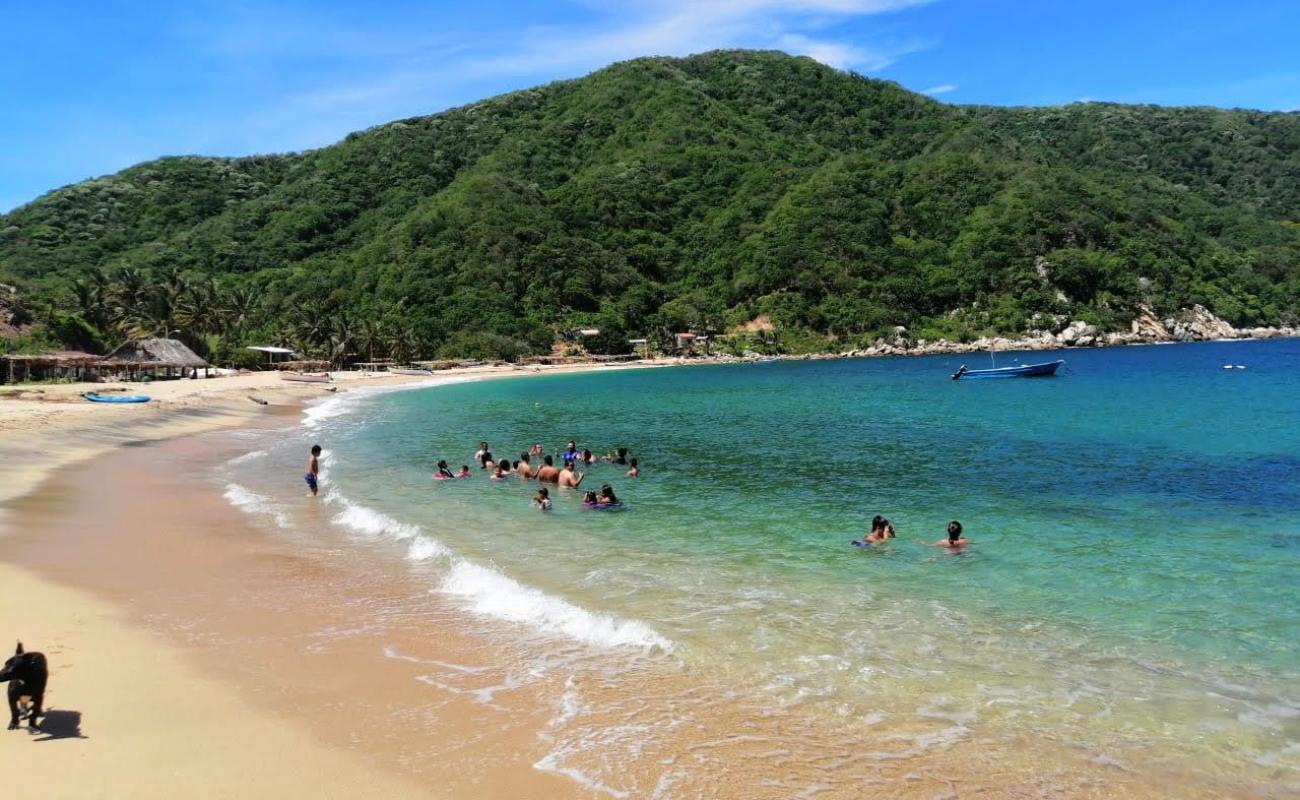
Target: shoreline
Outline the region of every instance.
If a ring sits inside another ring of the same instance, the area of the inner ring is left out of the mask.
[[[212,621],[207,627],[182,627],[184,632],[161,635],[153,618],[159,607],[122,592],[127,566],[103,570],[120,583],[97,583],[87,571],[79,574],[55,563],[62,574],[52,574],[48,567],[31,572],[8,555],[0,564],[0,578],[7,581],[0,600],[24,611],[21,618],[35,620],[58,639],[57,648],[42,644],[31,633],[22,633],[30,647],[58,655],[50,662],[57,675],[51,682],[50,706],[60,710],[60,697],[86,715],[86,744],[116,732],[104,729],[108,722],[141,731],[131,754],[143,756],[154,751],[149,735],[167,740],[174,732],[154,720],[156,710],[147,703],[137,708],[125,698],[114,698],[115,706],[81,704],[82,696],[131,695],[117,687],[131,687],[130,675],[140,672],[119,656],[122,652],[139,653],[158,669],[142,676],[167,685],[174,692],[177,714],[195,718],[205,731],[192,739],[213,739],[223,744],[213,748],[212,761],[205,761],[199,754],[180,752],[175,757],[196,774],[218,769],[247,774],[249,783],[220,784],[228,789],[213,788],[212,796],[274,786],[274,776],[263,780],[255,777],[263,770],[282,772],[287,764],[300,764],[300,772],[320,779],[334,791],[345,785],[349,794],[359,793],[363,796],[439,796],[440,772],[456,772],[458,762],[444,757],[418,768],[413,763],[413,744],[387,741],[381,745],[363,746],[350,739],[346,725],[320,735],[320,718],[313,722],[311,709],[336,707],[368,686],[344,686],[342,675],[373,665],[377,640],[369,640],[369,649],[332,644],[337,661],[320,667],[322,671],[300,681],[280,686],[264,707],[255,709],[244,702],[246,682],[237,671],[228,671],[225,653],[201,647],[208,636],[223,640],[244,636],[249,642],[270,641],[253,622],[220,605],[194,606],[195,619],[202,621],[206,613]],[[126,416],[141,409],[125,409],[125,413],[111,417],[109,427],[81,424],[104,415],[81,413],[64,419],[53,428],[83,448],[77,457],[64,458],[58,453],[43,454],[43,479],[33,481],[23,499],[29,502],[14,516],[14,497],[0,498],[0,526],[31,520],[30,505],[38,499],[58,514],[55,524],[47,521],[45,531],[56,533],[69,516],[73,496],[81,500],[80,488],[98,480],[94,465],[81,463],[99,453],[113,451],[104,461],[104,488],[145,494],[138,482],[150,480],[150,469],[160,474],[154,461],[165,464],[189,451],[190,442],[212,441],[212,437],[195,438],[201,433],[250,428],[275,436],[284,427],[297,425],[302,403],[314,398],[329,399],[332,395],[299,386],[276,398],[274,406],[257,406],[237,395],[245,389],[241,386],[188,403],[178,401],[157,418]],[[1032,789],[1039,768],[1074,788],[1064,796],[1104,796],[1159,797],[1172,790],[1186,797],[1231,793],[1232,786],[1187,786],[1182,775],[1151,765],[1147,774],[1135,774],[1091,760],[1092,754],[1057,749],[1054,745],[1018,740],[1009,731],[1006,742],[987,754],[970,742],[959,742],[929,758],[923,754],[904,758],[892,766],[873,765],[862,773],[892,796],[934,796],[946,784],[951,787],[969,779],[971,787],[993,788],[995,797]],[[270,535],[229,507],[209,487],[177,485],[172,490],[187,501],[186,513],[211,518],[210,526],[220,524],[221,536],[235,539],[240,548],[212,549],[201,537],[193,548],[166,554],[153,547],[169,541],[167,525],[177,526],[185,517],[159,509],[125,511],[114,515],[108,504],[87,500],[94,512],[78,511],[86,526],[102,515],[106,522],[119,524],[150,519],[156,541],[132,532],[128,552],[148,552],[164,572],[190,569],[191,587],[212,592],[224,586],[234,598],[251,587],[240,577],[251,573],[259,584],[267,574],[266,592],[274,593],[285,586],[327,587],[337,576],[331,560],[305,560],[275,547]],[[453,683],[465,679],[458,666],[439,678],[450,686],[441,702],[458,702],[465,696],[472,700],[446,725],[466,742],[480,741],[473,716],[494,713],[495,695],[512,697],[506,704],[513,714],[528,719],[533,727],[495,742],[513,753],[529,754],[536,745],[537,731],[550,731],[541,705],[526,691],[511,688],[511,673],[493,679],[487,689]],[[472,670],[486,670],[498,656],[468,635],[463,617],[451,617],[433,630],[440,635],[430,637],[425,629],[406,636],[381,668],[409,684],[411,675],[394,671],[397,665],[409,663],[425,673],[436,664],[458,664]],[[698,748],[735,761],[743,769],[763,769],[762,736],[773,729],[728,712],[709,718],[709,724],[726,723],[712,731],[713,737],[689,746],[684,743],[659,751],[666,758],[687,758]],[[509,766],[498,764],[502,776],[494,787],[529,786],[529,797],[624,796],[600,786],[583,784],[584,775],[563,773],[563,766],[542,758],[533,763],[527,759]],[[345,384],[351,388],[414,388],[456,376],[450,372],[428,377],[356,380]],[[265,736],[268,748],[257,748],[257,752],[270,752],[272,742],[285,740],[283,757],[256,759],[252,748],[239,749],[250,715],[256,719],[257,736]],[[45,771],[64,772],[70,789],[100,779],[98,774],[71,770],[60,759],[68,756],[51,753]],[[503,377],[603,369],[605,364],[537,371],[500,368],[474,372],[467,377]],[[296,600],[297,610],[273,631],[282,636],[307,630],[291,621],[318,618],[302,616],[328,601],[323,595],[314,604]],[[147,774],[124,778],[138,783],[120,784],[123,792],[135,796],[160,796],[179,793],[137,782],[151,777]],[[248,658],[257,668],[254,674],[278,674],[288,661],[277,654]],[[648,683],[652,688],[684,681],[698,681],[700,676],[688,673],[683,675],[657,675]],[[448,639],[446,651],[420,652],[415,649],[422,638]],[[0,457],[15,439],[27,438],[32,429],[21,429],[16,438],[11,430],[0,431]],[[829,737],[819,743],[829,753],[849,729],[817,731]],[[187,604],[183,586],[171,586],[161,608],[170,608],[169,603]],[[316,768],[316,764],[339,756],[344,755],[338,773]],[[752,731],[753,740],[726,740],[722,730]],[[770,795],[733,786],[735,796],[791,796],[774,790]],[[106,683],[63,678],[74,673],[104,675]],[[92,543],[99,532],[83,532],[68,543]],[[436,781],[416,788],[403,781],[415,775]],[[579,680],[582,696],[606,687]],[[59,560],[37,542],[39,557],[48,564]],[[25,746],[26,733],[11,736],[5,746]],[[146,762],[147,758],[116,767],[94,762],[110,772]],[[187,697],[218,698],[209,704],[186,704]],[[307,783],[296,783],[288,788],[289,796],[306,791]],[[101,638],[88,643],[86,619]],[[481,786],[452,796],[484,796]],[[140,466],[139,477],[127,478],[128,468],[132,463]],[[138,441],[155,441],[147,448],[136,449],[126,446]],[[715,788],[705,796],[734,796],[730,792]],[[223,575],[234,584],[215,583],[213,574]],[[89,566],[100,569],[112,560],[90,561]],[[535,695],[553,703],[558,697],[544,693]],[[223,379],[177,383],[217,384]],[[214,464],[216,455],[206,452],[201,458]],[[832,789],[824,789],[826,796],[846,796]],[[241,698],[236,704],[223,699],[234,694]],[[197,645],[186,645],[186,636],[198,639]],[[26,442],[26,450],[34,452],[42,449]],[[475,700],[487,691],[488,704]],[[620,365],[620,367],[657,366],[662,364]],[[464,758],[467,751],[461,750],[453,758]],[[10,593],[24,600],[21,604],[11,599]],[[231,567],[232,559],[240,559],[238,568]],[[137,583],[149,581],[147,571]],[[366,795],[365,788],[374,788],[374,795]],[[392,778],[406,770],[405,779]],[[114,663],[121,665],[121,671],[113,672]],[[286,576],[301,583],[285,583]],[[76,436],[90,439],[85,442],[75,441]],[[381,592],[396,591],[385,585]],[[175,776],[180,786],[185,776]],[[75,557],[76,548],[66,552]]]
[[[9,550],[13,535],[27,525],[13,507],[40,494],[60,475],[91,467],[85,462],[138,445],[151,445],[299,418],[306,404],[356,390],[413,387],[430,382],[426,376],[342,376],[336,395],[317,385],[293,384],[269,373],[214,379],[159,382],[148,387],[157,399],[139,406],[102,406],[85,402],[79,392],[102,384],[60,384],[9,388],[9,397],[0,397],[0,459],[7,465],[0,485],[0,542],[8,542],[5,558],[0,559],[0,607],[11,610],[10,626],[2,635],[23,640],[29,649],[45,652],[51,663],[44,736],[30,737],[25,726],[0,737],[0,749],[41,776],[42,787],[56,796],[204,797],[246,796],[341,796],[388,798],[441,796],[431,788],[385,772],[307,734],[287,716],[251,705],[247,698],[233,695],[233,687],[200,669],[173,644],[129,617],[131,603],[97,594],[84,581],[66,581],[13,562]],[[528,370],[510,368],[467,368],[434,376],[509,377],[605,368],[603,364]],[[13,399],[13,388],[36,399]],[[34,741],[52,742],[31,750]]]
[[[1186,797],[1211,797],[1236,787],[1191,786],[1171,764],[1152,760],[1141,773],[1097,759],[1083,746],[1028,739],[1014,730],[986,729],[977,737],[944,716],[906,721],[897,740],[874,719],[826,718],[814,708],[797,705],[763,714],[729,671],[632,650],[550,644],[520,631],[502,640],[498,622],[471,619],[454,601],[428,589],[431,564],[410,564],[404,543],[342,531],[329,511],[304,501],[291,508],[307,527],[277,534],[223,501],[208,470],[248,447],[248,438],[215,433],[111,452],[101,463],[66,466],[36,492],[9,506],[28,524],[10,542],[0,576],[23,576],[0,593],[25,592],[25,606],[54,641],[49,707],[82,714],[85,740],[68,741],[44,763],[72,788],[105,778],[80,768],[78,748],[117,738],[118,727],[136,731],[129,760],[106,771],[152,769],[153,738],[171,741],[175,730],[154,720],[160,707],[148,697],[153,681],[167,687],[162,713],[190,716],[204,748],[169,755],[197,774],[213,769],[238,773],[260,788],[262,770],[309,772],[316,780],[319,760],[341,756],[345,768],[325,781],[352,795],[358,783],[382,796],[644,797],[611,779],[603,752],[584,743],[613,736],[626,781],[647,790],[671,776],[669,796],[786,798],[812,786],[823,797],[858,797],[863,785],[878,785],[892,797],[930,798],[955,785],[982,786],[998,797],[1031,792],[1048,780],[1060,796],[1165,797],[1160,777]],[[769,764],[774,742],[798,730],[798,749]],[[636,732],[661,713],[674,717],[668,735]],[[907,743],[913,735],[934,736],[944,745],[930,754]],[[131,784],[130,796],[164,796],[161,783]],[[283,416],[256,430],[271,436],[293,421]],[[261,743],[279,742],[277,729],[289,743],[271,760]],[[880,698],[882,710],[916,701],[906,695]],[[248,730],[258,730],[259,747],[240,750]],[[17,751],[28,739],[23,733],[2,741]],[[311,780],[295,783],[287,796],[305,795]],[[134,668],[136,656],[160,667],[156,672]],[[141,497],[154,498],[147,516],[139,512]],[[395,781],[380,791],[369,775]],[[357,617],[357,610],[374,607],[381,615]],[[108,474],[101,484],[93,479],[100,464]],[[857,742],[873,742],[864,759]],[[146,681],[131,683],[118,669]]]

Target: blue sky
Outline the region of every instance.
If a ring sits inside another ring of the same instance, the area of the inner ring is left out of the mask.
[[[580,75],[612,62],[643,55],[681,55],[722,47],[776,48],[817,58],[833,66],[891,80],[954,103],[1041,105],[1088,100],[1300,110],[1300,0],[1124,0],[568,0],[564,2],[412,2],[249,2],[238,0],[51,2],[8,4],[0,44],[0,212],[29,201],[48,190],[167,154],[237,155],[325,146],[349,132],[396,118],[428,113],[513,89]]]

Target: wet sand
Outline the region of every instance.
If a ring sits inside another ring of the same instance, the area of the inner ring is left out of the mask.
[[[123,447],[63,469],[29,495],[7,504],[0,598],[28,642],[53,657],[49,704],[64,731],[76,717],[83,739],[66,738],[40,752],[41,775],[54,775],[56,796],[169,796],[339,796],[566,797],[1186,797],[1249,796],[1232,784],[1216,785],[1157,758],[1135,770],[1065,742],[1025,741],[1013,731],[968,731],[960,720],[937,717],[923,729],[906,731],[813,707],[772,708],[745,695],[743,677],[705,671],[670,654],[596,651],[521,633],[504,647],[500,625],[484,623],[430,590],[430,581],[397,544],[351,538],[330,523],[330,511],[307,499],[290,511],[308,523],[302,531],[271,531],[224,502],[211,467],[247,449],[246,441],[224,433],[180,437],[141,447]],[[298,421],[295,414],[270,413],[256,420],[266,436]],[[23,733],[0,738],[2,749],[18,752],[33,742]]]

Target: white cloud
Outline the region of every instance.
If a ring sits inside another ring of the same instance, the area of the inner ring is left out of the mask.
[[[932,95],[941,95],[950,93],[956,91],[959,87],[954,84],[941,84],[925,89],[921,90],[921,94]]]
[[[913,41],[884,47],[868,47],[858,43],[808,36],[811,31],[821,31],[835,23],[924,4],[931,0],[714,0],[670,0],[653,3],[640,0],[615,4],[590,0],[585,5],[610,11],[614,24],[577,31],[567,28],[534,28],[523,32],[523,46],[510,53],[479,61],[476,67],[500,74],[531,74],[543,67],[555,69],[588,69],[623,59],[655,55],[684,55],[712,49],[735,47],[774,48],[809,56],[837,68],[883,69],[902,55],[924,48],[926,44]]]

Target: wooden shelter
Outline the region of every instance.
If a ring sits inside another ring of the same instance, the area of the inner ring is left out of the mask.
[[[124,373],[131,377],[150,375],[155,378],[184,376],[192,370],[206,369],[207,362],[178,340],[162,338],[130,339],[105,356],[100,363],[104,372],[115,372]]]
[[[58,351],[40,354],[14,354],[0,356],[0,383],[14,383],[36,380],[50,380],[67,379],[77,381],[92,379],[96,376],[101,357],[78,351]]]

